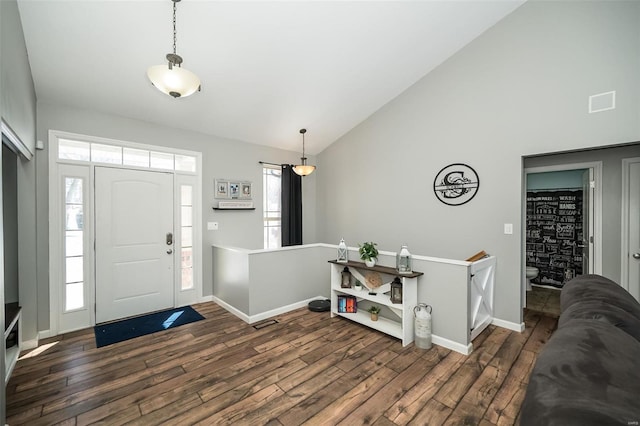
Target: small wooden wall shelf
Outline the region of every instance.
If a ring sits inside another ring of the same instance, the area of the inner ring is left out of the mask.
[[[222,211],[242,210],[256,210],[256,208],[255,207],[249,208],[223,208],[213,207],[213,210]]]

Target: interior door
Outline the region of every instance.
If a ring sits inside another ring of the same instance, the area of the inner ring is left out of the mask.
[[[628,281],[628,290],[636,299],[640,301],[640,161],[629,163],[629,175],[628,179],[629,185],[629,191],[628,212],[627,216],[628,224],[628,232],[629,246],[627,267]]]
[[[173,204],[173,174],[145,171],[95,167],[96,263],[96,323],[104,322],[173,307],[174,303]]]
[[[583,200],[582,224],[583,236],[581,244],[582,250],[582,274],[593,274],[593,265],[592,258],[594,242],[593,237],[593,198],[592,198],[594,190],[592,183],[593,179],[593,169],[586,169],[583,173],[582,178]]]

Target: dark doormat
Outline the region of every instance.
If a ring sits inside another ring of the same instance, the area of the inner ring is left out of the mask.
[[[201,315],[190,306],[176,308],[111,323],[100,325],[96,325],[94,329],[96,340],[96,345],[98,348],[141,336],[176,327],[204,319],[205,318]]]

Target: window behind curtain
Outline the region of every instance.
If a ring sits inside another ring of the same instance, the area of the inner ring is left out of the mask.
[[[264,249],[277,248],[281,246],[281,181],[282,173],[281,168],[275,167],[263,166],[263,200],[264,222]]]

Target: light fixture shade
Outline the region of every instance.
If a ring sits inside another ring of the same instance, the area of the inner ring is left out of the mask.
[[[150,66],[147,71],[147,76],[153,85],[162,92],[175,98],[180,97],[186,97],[194,93],[200,89],[200,79],[194,73],[179,66],[172,66],[170,70],[169,64]]]
[[[316,166],[303,164],[301,165],[294,165],[293,169],[295,173],[301,176],[306,176],[311,174],[316,168]]]

